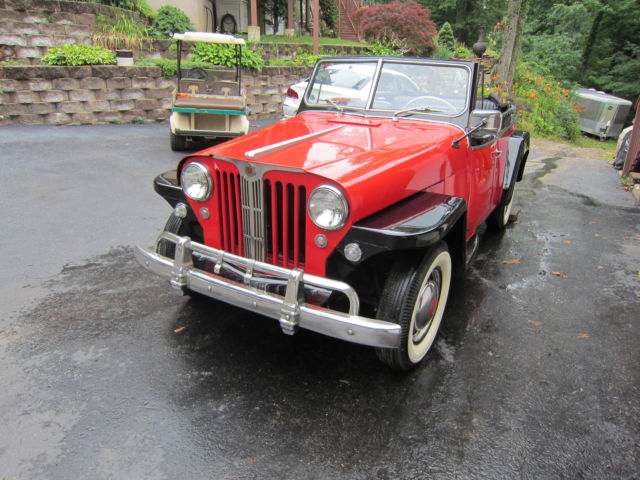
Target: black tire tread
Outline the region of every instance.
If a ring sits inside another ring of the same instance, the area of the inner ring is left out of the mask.
[[[172,150],[175,151],[182,151],[186,150],[186,137],[177,135],[171,132],[170,133],[170,145]]]
[[[393,265],[387,279],[380,300],[377,318],[397,323],[402,327],[401,344],[398,349],[376,348],[376,355],[382,363],[395,370],[407,371],[416,366],[408,359],[407,346],[411,317],[420,285],[420,275],[434,260],[443,251],[448,251],[446,244],[442,241],[431,247],[422,260],[418,263],[409,258],[404,258]]]

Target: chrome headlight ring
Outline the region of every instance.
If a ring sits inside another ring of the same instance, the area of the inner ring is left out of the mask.
[[[347,200],[342,191],[336,187],[331,185],[324,184],[315,188],[309,196],[307,204],[307,209],[309,216],[314,224],[320,228],[326,230],[338,230],[344,226],[349,214],[349,208]]]
[[[193,200],[201,202],[208,200],[213,192],[213,183],[209,171],[206,166],[198,162],[191,162],[185,167],[183,169],[180,176],[182,188],[186,196]]]

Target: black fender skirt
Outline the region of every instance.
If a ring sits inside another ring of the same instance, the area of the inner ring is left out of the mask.
[[[516,175],[515,180],[518,182],[522,180],[525,167],[529,152],[530,146],[530,135],[528,131],[516,131],[511,135],[511,139],[517,142],[517,162],[515,174]]]
[[[175,207],[177,203],[183,203],[188,206],[188,202],[182,189],[178,184],[176,170],[171,170],[158,175],[154,180],[154,190],[168,202],[173,207]]]
[[[368,259],[381,253],[421,249],[428,247],[436,243],[446,236],[449,232],[466,213],[468,204],[462,198],[439,194],[421,192],[387,208],[353,225],[349,231],[329,257],[327,261],[327,271],[345,273]],[[351,243],[358,244],[362,252],[362,258],[353,264],[344,257],[344,248]]]

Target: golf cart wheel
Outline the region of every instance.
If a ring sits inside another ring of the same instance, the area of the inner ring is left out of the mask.
[[[187,142],[186,137],[177,135],[171,132],[170,133],[170,141],[171,149],[174,151],[182,151],[186,150],[186,144]]]

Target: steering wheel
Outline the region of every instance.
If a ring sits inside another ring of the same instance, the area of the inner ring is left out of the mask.
[[[452,113],[456,112],[459,109],[446,100],[442,99],[443,98],[427,95],[414,98],[408,102],[406,104],[402,109],[408,109],[412,108],[423,107],[428,108],[431,101],[435,101],[446,107],[445,112]]]
[[[191,68],[185,78],[190,78],[200,80],[206,80],[208,77],[207,71],[203,68],[199,67],[193,67],[195,68]]]

